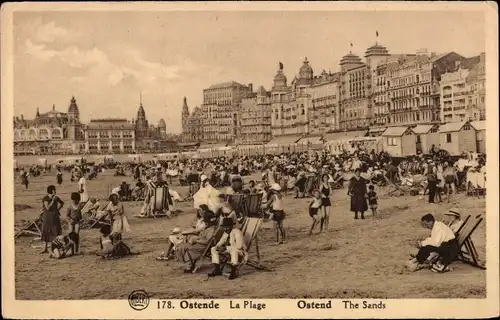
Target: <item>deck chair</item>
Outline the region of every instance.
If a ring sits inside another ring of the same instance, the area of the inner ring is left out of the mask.
[[[405,196],[409,194],[409,190],[406,189],[401,187],[394,183],[385,175],[383,175],[385,182],[386,180],[387,185],[391,187],[393,189],[386,193],[390,196],[397,192],[397,196],[400,196],[401,194],[405,195]]]
[[[15,235],[15,239],[22,235],[34,235],[40,237],[41,237],[42,219],[43,210],[38,216],[36,219],[28,221],[28,222],[23,225]]]
[[[102,225],[111,225],[111,221],[107,213],[98,217],[94,214],[94,215],[90,217],[86,223],[86,224],[89,228],[99,227]],[[107,210],[107,208],[111,202],[109,201],[104,204],[104,205],[101,210],[101,205],[97,212],[102,212]]]
[[[245,215],[246,208],[245,207],[245,200],[246,195],[244,194],[231,194],[229,195],[225,195],[225,201],[231,205],[236,212],[238,218],[240,218]]]
[[[217,244],[217,243],[221,238],[224,232],[222,228],[218,227],[215,230],[213,235],[207,244],[205,248],[200,256],[195,262],[195,267],[192,272],[192,273],[196,273],[198,271],[202,264],[203,259],[206,258],[210,259],[211,257],[211,248]],[[218,226],[219,224],[219,218],[216,222]]]
[[[247,254],[246,257],[242,258],[237,268],[237,274],[243,266],[247,265],[252,267],[258,270],[271,271],[270,269],[260,263],[260,255],[257,234],[259,230],[262,223],[262,218],[253,218],[247,217],[241,229],[243,233],[246,250]],[[223,271],[224,268],[229,262],[230,257],[228,253],[223,253],[225,254],[221,254],[221,268]],[[250,250],[253,243],[255,243],[256,255],[256,260],[249,259]]]
[[[476,216],[469,216],[465,219],[463,223],[457,232],[457,239],[460,250],[460,252],[458,256],[458,260],[476,267],[482,269],[486,269],[484,265],[480,262],[477,251],[471,237],[473,233],[484,219],[483,215],[480,214]]]
[[[151,199],[152,202],[150,208],[150,216],[156,218],[166,216],[170,216],[170,210],[169,199],[170,197],[167,185],[162,185],[156,187],[153,192],[153,195]]]
[[[191,200],[193,196],[199,191],[200,187],[200,183],[198,182],[192,182],[189,186],[189,197]]]
[[[261,208],[262,198],[263,194],[248,194],[245,200],[245,210],[244,215],[245,217],[262,218],[263,214]]]
[[[339,176],[337,179],[332,182],[329,183],[331,189],[339,189],[343,188],[344,182],[344,180],[342,176]]]
[[[306,178],[305,189],[305,193],[306,195],[310,195],[315,188],[317,188],[318,184],[318,177],[316,176],[307,176]]]

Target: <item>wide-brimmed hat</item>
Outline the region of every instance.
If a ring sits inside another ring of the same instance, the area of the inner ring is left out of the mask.
[[[182,230],[178,227],[174,227],[172,231],[172,234],[179,234],[181,231]]]
[[[119,199],[121,198],[119,197],[118,193],[114,192],[110,194],[108,198],[109,201],[111,201],[111,197],[114,196],[116,196],[118,200]]]
[[[234,226],[234,222],[232,218],[223,218],[222,222],[221,227],[232,227]]]
[[[275,183],[273,183],[270,187],[272,190],[277,191],[281,191],[281,186],[279,184]]]
[[[446,211],[445,215],[452,216],[459,218],[460,218],[461,215],[460,214],[458,210],[459,209],[453,208],[451,209],[447,212]]]

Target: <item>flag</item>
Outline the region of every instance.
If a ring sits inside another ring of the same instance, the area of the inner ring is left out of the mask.
[[[353,46],[353,44],[351,42],[350,45],[351,49]]]
[[[376,37],[380,36],[379,35],[378,31],[376,31]]]
[[[282,62],[279,62],[279,69],[282,70],[283,70],[283,66],[284,67]]]

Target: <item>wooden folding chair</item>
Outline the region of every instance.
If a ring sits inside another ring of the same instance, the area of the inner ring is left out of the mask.
[[[240,262],[237,268],[238,272],[243,266],[247,265],[252,267],[258,270],[271,271],[268,267],[265,266],[260,263],[260,255],[258,242],[258,238],[257,234],[263,221],[262,218],[255,218],[247,217],[241,229],[243,233],[244,241],[247,254]],[[221,255],[221,261],[222,269],[226,266],[229,260],[229,253],[225,253]],[[250,250],[253,243],[255,243],[256,255],[256,260],[249,259]]]
[[[391,189],[388,193],[388,195],[391,195],[397,191],[399,192],[397,194],[398,198],[401,194],[402,193],[404,195],[408,195],[409,191],[399,186],[388,179],[387,176],[383,175],[384,178],[387,184],[388,185],[392,187],[392,191]]]
[[[43,210],[36,219],[28,221],[28,222],[23,225],[15,235],[15,239],[22,235],[32,235],[36,236],[41,237],[42,219]]]
[[[245,215],[245,199],[246,195],[244,194],[231,194],[229,195],[225,195],[225,201],[230,204],[235,211],[238,218],[239,218]]]
[[[307,176],[306,178],[305,189],[305,193],[306,195],[310,195],[314,189],[316,189],[319,185],[319,177],[315,176]]]
[[[150,207],[150,216],[154,218],[162,217],[166,216],[170,217],[169,194],[168,188],[166,184],[160,185],[162,186],[157,186],[153,191],[153,195],[151,199],[152,203]]]
[[[111,225],[111,220],[108,214],[107,213],[98,217],[94,214],[94,215],[90,217],[86,223],[89,229],[90,228],[98,227],[104,225]],[[101,211],[99,208],[97,212],[101,212],[106,211],[111,202],[109,201],[105,203]]]
[[[199,269],[201,267],[203,259],[206,258],[210,259],[211,257],[211,248],[216,245],[219,240],[220,240],[222,236],[224,231],[222,228],[218,227],[215,230],[213,235],[207,244],[204,250],[200,256],[195,262],[195,267],[192,272],[192,273],[196,273]],[[216,223],[217,227],[219,224],[219,218]]]
[[[465,219],[463,223],[457,232],[457,239],[460,250],[460,252],[458,256],[458,260],[476,267],[482,269],[486,269],[484,264],[480,262],[478,254],[474,244],[471,238],[471,236],[473,233],[484,219],[483,215],[481,214],[474,217],[469,216]]]
[[[192,182],[189,186],[189,194],[188,198],[191,199],[192,199],[195,194],[199,191],[200,187],[200,183],[198,182]]]
[[[263,217],[263,213],[261,209],[262,200],[263,194],[248,194],[245,200],[245,211],[244,216],[247,217],[254,217],[261,218]]]

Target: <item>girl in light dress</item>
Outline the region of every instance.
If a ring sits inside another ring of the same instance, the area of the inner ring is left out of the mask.
[[[324,212],[322,209],[323,203],[323,199],[321,194],[318,190],[314,190],[313,193],[313,198],[310,203],[309,206],[309,214],[313,220],[310,230],[308,234],[309,235],[311,235],[315,227],[319,224],[320,224],[320,232],[324,231],[323,230],[324,220]]]
[[[110,215],[112,224],[111,223],[112,229],[112,234],[117,234],[117,239],[121,240],[121,235],[125,232],[130,232],[130,227],[126,215],[125,217],[123,204],[119,201],[119,197],[115,192],[109,196],[110,203],[107,208],[108,214]]]

